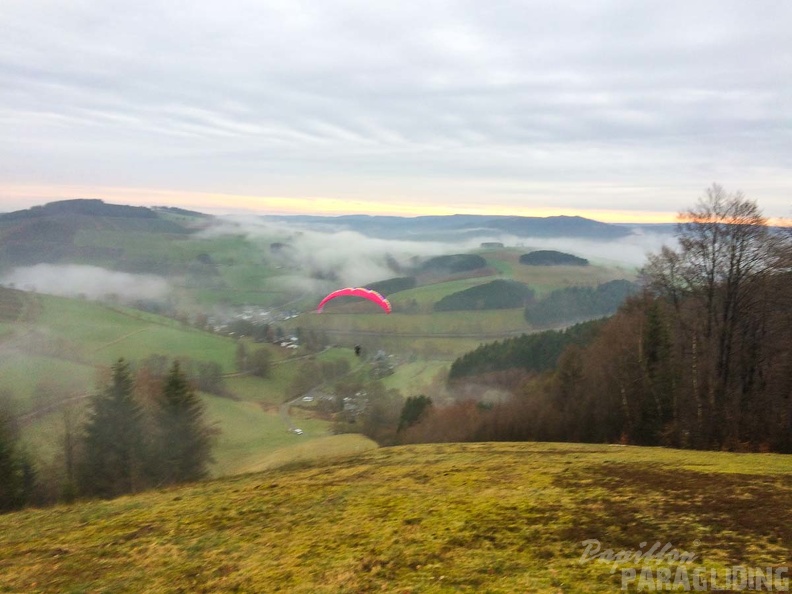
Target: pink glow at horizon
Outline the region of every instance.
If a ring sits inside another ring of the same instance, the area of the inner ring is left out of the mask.
[[[328,197],[303,197],[257,196],[126,188],[114,188],[25,186],[0,188],[0,212],[9,212],[60,200],[76,198],[93,198],[112,203],[121,203],[139,206],[167,206],[184,208],[214,214],[240,214],[281,215],[304,214],[331,216],[358,214],[398,216],[410,217],[414,216],[466,214],[548,217],[553,216],[579,216],[604,222],[621,223],[666,223],[675,221],[677,213],[668,211],[638,211],[607,209],[580,209],[546,206],[506,206],[485,202],[461,205],[441,204],[418,200],[405,200],[391,203],[371,200]]]

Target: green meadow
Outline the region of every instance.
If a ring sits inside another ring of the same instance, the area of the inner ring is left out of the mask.
[[[84,393],[93,389],[97,380],[97,370],[94,366],[47,356],[34,356],[15,352],[0,359],[0,377],[3,381],[0,385],[11,393],[18,414],[26,414],[43,405],[50,404],[52,400]]]
[[[321,593],[386,592],[441,593],[464,592],[533,593],[638,591],[638,582],[629,578],[644,571],[711,575],[735,566],[773,570],[788,567],[792,554],[792,460],[789,456],[682,451],[652,448],[540,443],[481,443],[407,446],[376,449],[339,457],[286,456],[281,467],[261,461],[263,471],[107,501],[92,501],[0,515],[0,592],[270,592]],[[635,560],[634,551],[647,551],[654,542],[688,556]],[[610,559],[585,554],[587,542],[612,553]]]
[[[406,363],[398,368],[397,372],[387,377],[382,380],[385,387],[399,390],[405,397],[419,395],[428,390],[440,378],[439,383],[443,384],[448,371],[449,364],[443,361],[430,361],[418,360],[418,361]]]
[[[212,466],[212,473],[217,476],[238,474],[260,465],[276,451],[328,436],[328,423],[317,419],[299,419],[299,425],[304,432],[301,436],[288,431],[288,427],[278,415],[266,410],[255,402],[239,402],[211,396],[204,396],[208,419],[215,419],[215,427],[219,430],[214,455],[215,462]]]
[[[320,314],[309,314],[300,316],[289,325],[318,329],[337,334],[380,334],[384,337],[401,335],[408,338],[461,337],[468,335],[486,337],[493,334],[505,334],[521,331],[529,331],[530,327],[524,319],[522,309],[515,309],[480,311],[476,312],[464,311],[408,314],[397,312],[385,315],[381,312],[359,313],[324,312]]]
[[[190,328],[170,319],[141,312],[137,310],[115,306],[111,307],[89,301],[42,295],[39,296],[41,311],[28,330],[34,332],[39,331],[53,345],[68,344],[72,350],[68,356],[73,358],[77,357],[93,364],[111,364],[120,357],[136,361],[155,353],[165,354],[174,357],[187,357],[198,360],[218,361],[229,373],[233,368],[234,341],[230,338],[215,335]]]

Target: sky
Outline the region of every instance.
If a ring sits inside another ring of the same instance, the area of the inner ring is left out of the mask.
[[[714,182],[757,201],[767,217],[792,217],[792,3],[787,0],[603,0],[569,1],[431,0],[392,2],[373,0],[193,0],[186,2],[143,0],[1,0],[0,5],[0,213],[66,198],[101,198],[114,203],[177,206],[215,213],[395,214],[404,216],[467,213],[539,216],[575,214],[609,222],[668,222],[697,201]]]

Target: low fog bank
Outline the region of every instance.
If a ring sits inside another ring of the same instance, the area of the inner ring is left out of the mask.
[[[357,286],[407,274],[411,266],[423,259],[446,254],[463,253],[479,249],[484,242],[499,242],[506,247],[529,251],[540,249],[553,249],[586,258],[596,264],[639,267],[645,263],[648,254],[658,252],[662,246],[676,244],[671,232],[652,232],[637,228],[633,229],[631,235],[612,241],[573,238],[539,238],[521,237],[495,232],[474,237],[467,235],[456,240],[446,233],[434,241],[421,240],[376,238],[350,229],[318,230],[305,223],[285,223],[281,220],[271,221],[264,218],[238,217],[224,217],[220,223],[202,232],[205,237],[217,237],[225,235],[240,235],[253,242],[259,242],[263,254],[284,266],[284,275],[281,280],[286,288],[302,291],[319,291],[323,288],[340,285]],[[277,245],[277,252],[272,252],[273,243]]]
[[[518,245],[533,249],[551,249],[565,252],[588,259],[594,263],[635,267],[642,267],[646,262],[649,254],[658,253],[664,245],[671,247],[677,247],[677,240],[672,232],[650,232],[637,228],[632,230],[631,235],[613,241],[602,241],[573,238],[514,238],[516,243],[506,244],[514,246]]]
[[[0,278],[0,284],[9,287],[65,297],[82,297],[93,300],[111,299],[123,302],[132,302],[142,300],[156,300],[168,297],[171,287],[165,279],[154,275],[134,274],[107,270],[96,266],[69,264],[64,265],[46,264],[38,264],[33,266],[17,268]]]
[[[207,238],[229,235],[241,235],[255,243],[261,242],[260,248],[269,258],[284,265],[284,275],[282,281],[292,288],[307,291],[320,290],[327,285],[360,285],[401,275],[403,271],[421,259],[472,249],[479,246],[479,240],[460,243],[383,239],[367,236],[352,230],[319,231],[306,225],[291,224],[244,217],[224,217],[221,223],[201,232]],[[282,247],[276,252],[272,250],[273,243]]]

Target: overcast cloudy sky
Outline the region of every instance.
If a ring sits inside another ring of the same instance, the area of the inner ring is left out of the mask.
[[[111,202],[175,205],[219,212],[250,208],[265,213],[294,211],[424,214],[487,212],[506,214],[581,214],[602,220],[661,220],[693,204],[714,181],[757,200],[768,217],[792,217],[792,3],[788,0],[537,1],[211,0],[1,0],[0,5],[0,212],[63,198],[96,196]]]

